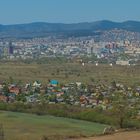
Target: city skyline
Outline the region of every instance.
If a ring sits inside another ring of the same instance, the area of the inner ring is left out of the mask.
[[[23,0],[25,1],[17,0],[1,0],[0,3],[0,24],[18,24],[22,23],[39,22],[61,23],[70,23],[89,22],[101,20],[108,20],[120,22],[128,20],[135,20],[140,21],[140,14],[139,16],[140,11],[139,7],[140,1],[138,0],[118,0],[114,1],[110,0],[75,0],[41,0],[43,1],[37,0]]]

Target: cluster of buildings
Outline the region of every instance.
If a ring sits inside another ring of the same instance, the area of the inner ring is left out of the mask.
[[[50,80],[48,84],[45,86],[42,85],[41,82],[37,81],[31,84],[32,83],[28,83],[25,85],[21,85],[11,84],[1,83],[0,86],[0,102],[12,103],[15,102],[29,103],[33,104],[35,103],[62,104],[67,104],[79,106],[84,107],[93,108],[100,107],[105,110],[111,107],[113,100],[112,100],[114,96],[118,94],[126,96],[129,100],[130,104],[130,106],[137,102],[139,100],[140,96],[140,86],[130,87],[124,86],[123,84],[112,82],[110,85],[98,84],[87,85],[80,82],[70,83],[63,85],[56,80]]]
[[[103,59],[110,63],[110,62],[115,63],[118,61],[128,61],[126,64],[130,61],[138,61],[140,57],[140,41],[133,41],[125,40],[113,41],[107,42],[109,41],[95,41],[94,38],[90,37],[64,38],[62,39],[49,37],[47,38],[43,38],[25,39],[5,40],[0,39],[0,58],[6,60],[28,59],[33,59],[37,58],[38,59],[44,57],[59,57],[63,56],[67,58],[71,58],[87,56],[90,57],[93,55],[95,55],[99,61]],[[121,64],[122,62],[118,63],[116,64]]]

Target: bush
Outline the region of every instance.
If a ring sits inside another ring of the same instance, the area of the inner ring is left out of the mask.
[[[124,127],[126,128],[135,129],[133,128],[137,129],[140,129],[140,121],[136,120],[128,120],[124,122]]]

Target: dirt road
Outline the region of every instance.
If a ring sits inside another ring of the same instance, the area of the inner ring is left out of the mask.
[[[79,140],[140,140],[140,131],[135,131],[137,132],[122,132],[111,135],[102,136],[96,137],[86,138],[76,139]]]

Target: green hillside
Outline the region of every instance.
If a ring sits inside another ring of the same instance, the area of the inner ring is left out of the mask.
[[[62,137],[83,136],[90,136],[95,134],[99,134],[103,132],[103,129],[107,126],[101,124],[84,121],[76,120],[72,119],[62,118],[50,116],[39,116],[31,114],[19,113],[9,112],[5,112],[1,111],[0,114],[0,123],[3,124],[4,131],[5,137],[6,140],[41,140],[39,139],[43,136],[53,137],[53,140],[56,135],[57,138],[58,140],[60,136],[62,140]]]

